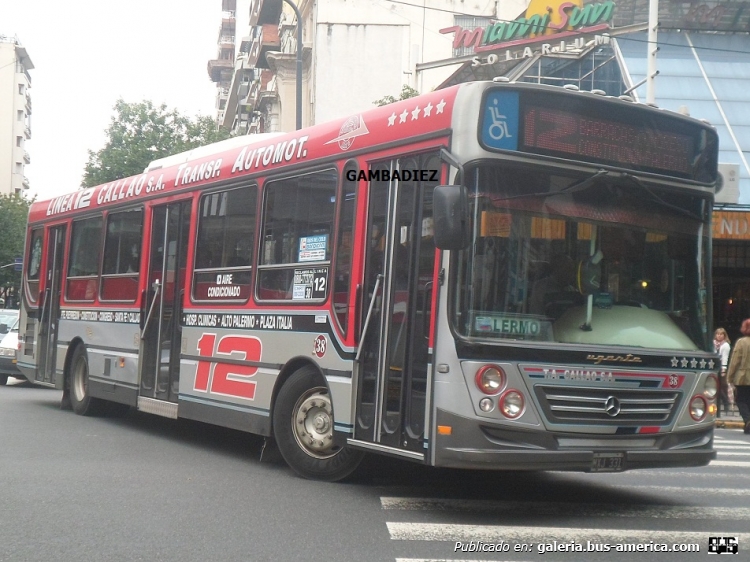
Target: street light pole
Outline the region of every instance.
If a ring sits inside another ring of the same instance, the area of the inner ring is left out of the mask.
[[[296,129],[299,130],[302,128],[302,20],[301,15],[295,3],[291,0],[282,0],[291,7],[294,12],[297,19],[297,37],[296,70]]]
[[[658,48],[657,41],[658,15],[658,0],[649,0],[648,38],[648,49],[647,72],[646,80],[647,86],[646,102],[650,104],[655,104],[655,78],[659,73],[656,67],[656,59]]]

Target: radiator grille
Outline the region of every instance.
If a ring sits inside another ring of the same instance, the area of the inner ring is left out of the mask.
[[[671,422],[680,402],[681,393],[670,390],[595,389],[582,387],[537,385],[534,389],[543,411],[549,422],[563,424],[582,424],[599,423],[622,426],[629,425],[666,425]]]

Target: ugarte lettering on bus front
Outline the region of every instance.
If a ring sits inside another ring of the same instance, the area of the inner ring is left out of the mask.
[[[585,358],[592,361],[598,365],[604,361],[613,362],[638,363],[642,362],[641,358],[637,356],[633,356],[632,354],[627,354],[626,356],[616,355],[618,356],[610,355],[606,356],[602,355],[594,355],[590,354]]]

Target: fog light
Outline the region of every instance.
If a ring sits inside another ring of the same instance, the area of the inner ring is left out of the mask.
[[[704,389],[703,394],[709,399],[713,399],[717,395],[719,387],[719,383],[717,377],[714,375],[709,375],[706,379],[704,385]]]
[[[493,365],[485,365],[478,370],[475,376],[475,382],[478,388],[484,393],[490,395],[495,395],[500,393],[503,389],[505,385],[505,373],[500,367]]]
[[[691,399],[689,407],[690,414],[692,418],[696,421],[701,421],[706,416],[707,410],[707,403],[705,399],[701,396],[696,395]]]
[[[480,409],[484,412],[491,412],[494,406],[493,401],[489,398],[484,398],[480,400],[479,405]]]
[[[499,407],[504,416],[514,419],[520,416],[524,410],[524,400],[523,396],[518,390],[511,389],[502,395],[499,401]]]

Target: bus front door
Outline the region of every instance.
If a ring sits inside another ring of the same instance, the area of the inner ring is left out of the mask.
[[[64,225],[50,228],[47,233],[47,261],[45,285],[40,314],[37,355],[37,361],[38,367],[35,374],[35,381],[52,384],[57,384],[56,369],[58,334],[59,325],[63,259],[65,248],[66,229]]]
[[[411,181],[371,181],[368,222],[368,247],[365,270],[365,291],[360,322],[365,332],[360,344],[357,385],[355,441],[367,442],[371,448],[385,447],[398,454],[422,460],[426,452],[425,428],[428,422],[429,402],[431,383],[431,353],[429,342],[435,271],[435,249],[432,232],[432,193],[437,182]],[[440,162],[432,154],[372,165],[373,169],[388,170],[393,176],[393,170],[440,169]]]
[[[173,402],[178,402],[181,338],[181,305],[184,294],[186,258],[191,206],[191,202],[187,201],[153,208],[151,224],[151,237],[148,276],[149,284],[148,297],[142,312],[145,316],[141,343],[142,349],[140,396]]]

